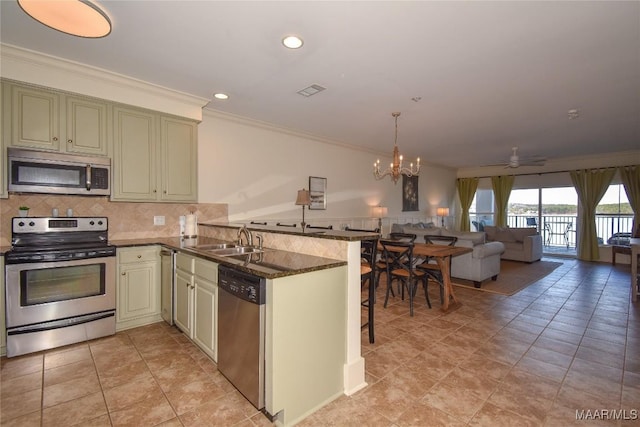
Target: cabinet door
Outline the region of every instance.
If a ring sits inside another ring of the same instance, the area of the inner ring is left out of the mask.
[[[195,280],[194,299],[194,321],[193,340],[200,346],[203,351],[216,360],[215,349],[216,351],[216,327],[215,322],[216,316],[217,286],[210,282],[204,280],[196,276]]]
[[[161,165],[160,172],[162,183],[162,192],[160,196],[160,200],[183,201],[197,201],[197,126],[194,122],[161,116]]]
[[[156,200],[157,196],[156,179],[156,116],[142,111],[117,107],[114,110],[114,148],[113,171],[113,200]]]
[[[143,263],[121,266],[120,272],[121,272],[118,290],[118,306],[117,315],[118,321],[124,321],[157,314],[160,314],[160,295],[158,291],[158,278],[157,263],[148,263]]]
[[[66,129],[66,151],[72,153],[77,153],[107,156],[107,103],[68,96],[66,98],[66,114],[67,118]]]
[[[52,150],[59,150],[60,131],[59,126],[59,95],[44,91],[18,86],[11,86],[12,98],[12,139],[10,145],[15,146]]]
[[[176,325],[190,338],[192,338],[192,319],[193,303],[192,299],[193,291],[193,276],[185,273],[180,270],[176,270],[175,281],[175,300],[174,302],[176,311],[174,320]]]

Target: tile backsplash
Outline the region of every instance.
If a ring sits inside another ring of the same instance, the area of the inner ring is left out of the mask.
[[[51,216],[54,208],[58,209],[60,217],[65,217],[68,209],[73,209],[73,216],[107,216],[109,221],[109,239],[115,240],[122,239],[179,236],[179,216],[193,213],[198,216],[198,221],[213,221],[226,222],[228,218],[228,204],[198,203],[145,203],[111,202],[108,197],[90,197],[40,194],[10,194],[8,199],[0,199],[0,246],[10,246],[11,234],[11,218],[19,216],[18,209],[21,205],[30,207],[29,216],[34,217]],[[154,225],[154,216],[165,216],[165,225]]]

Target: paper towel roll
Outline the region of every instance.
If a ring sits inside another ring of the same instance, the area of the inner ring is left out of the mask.
[[[192,215],[186,215],[185,224],[185,236],[190,237],[195,237],[197,234],[197,219],[196,215],[190,214]]]

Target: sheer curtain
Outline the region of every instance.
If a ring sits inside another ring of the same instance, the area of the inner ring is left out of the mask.
[[[479,180],[478,178],[457,178],[456,185],[462,208],[460,230],[463,231],[470,231],[470,226],[469,209],[473,201],[473,198],[476,192]]]
[[[639,236],[640,230],[640,165],[634,166],[624,166],[619,168],[620,176],[626,192],[629,202],[634,213],[632,236]]]
[[[507,224],[507,207],[510,194],[513,186],[514,176],[494,176],[491,178],[494,195],[496,208],[495,217],[495,226],[505,227]]]
[[[608,188],[615,173],[615,169],[598,170],[594,169],[592,170],[585,170],[571,171],[570,176],[578,196],[581,216],[580,214],[578,218],[578,246],[577,254],[579,259],[589,261],[595,261],[599,260],[599,249],[598,245],[595,221],[595,213],[596,207]]]

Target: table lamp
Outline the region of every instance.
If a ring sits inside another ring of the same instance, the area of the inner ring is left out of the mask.
[[[310,192],[305,189],[301,189],[303,190],[299,190],[297,194],[297,198],[295,204],[297,205],[301,205],[302,207],[302,223],[301,223],[303,232],[305,229],[306,224],[305,221],[305,206],[309,206],[311,202],[310,197]]]
[[[372,217],[373,216],[374,218],[378,218],[378,228],[381,232],[382,230],[382,218],[387,216],[388,211],[387,207],[379,206],[373,207]]]
[[[445,227],[444,218],[444,217],[449,215],[449,208],[447,207],[438,207],[437,210],[437,216],[440,216],[441,218],[441,223],[443,229]]]

